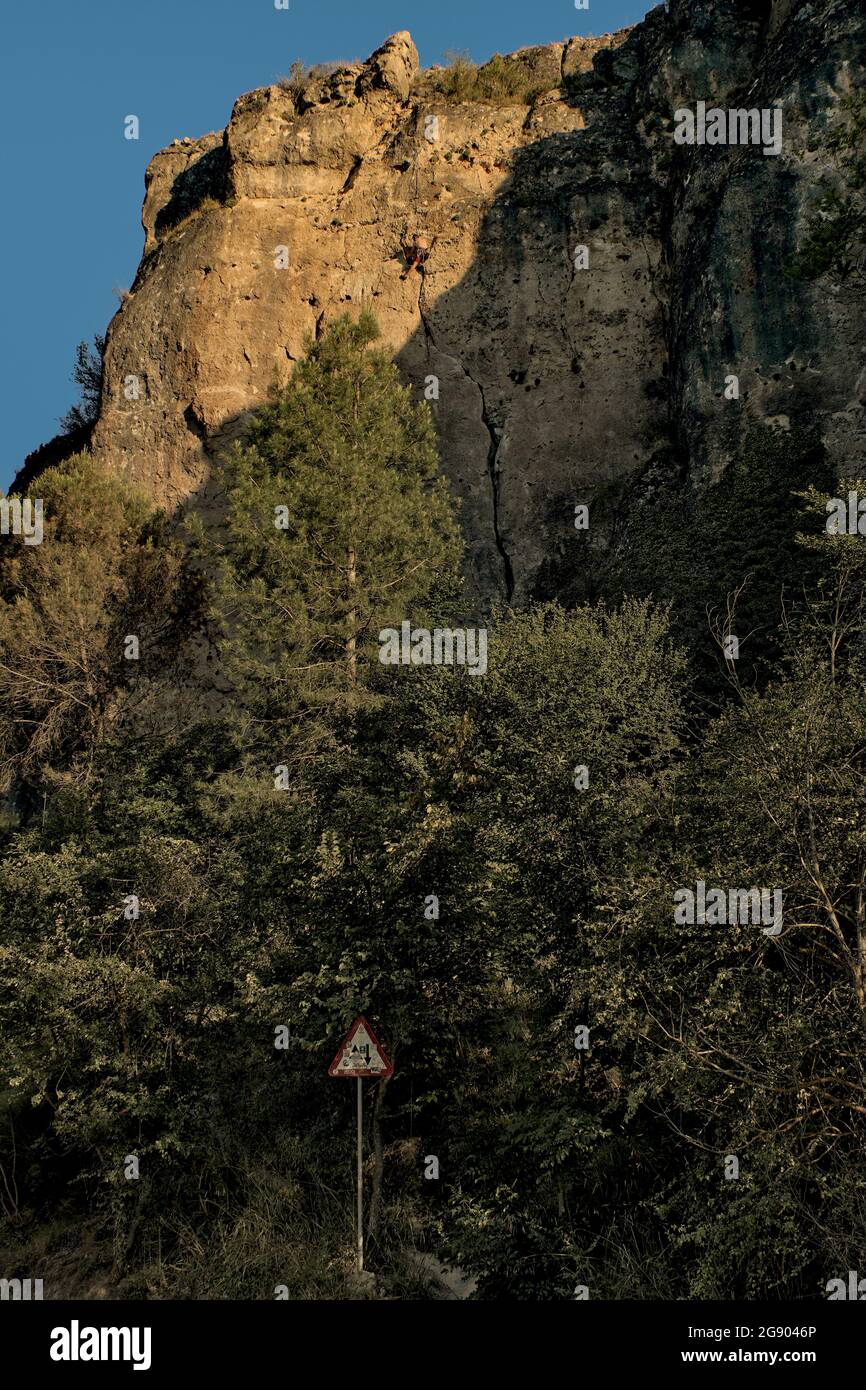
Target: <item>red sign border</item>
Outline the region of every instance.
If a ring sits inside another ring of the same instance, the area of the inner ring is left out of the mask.
[[[328,1076],[335,1076],[337,1080],[353,1081],[356,1076],[366,1077],[371,1076],[380,1081],[393,1074],[393,1066],[385,1055],[385,1051],[363,1013],[359,1014],[336,1051],[336,1055],[328,1069]],[[372,1072],[368,1070],[361,1072],[339,1072],[335,1069],[360,1026],[366,1027],[371,1040],[379,1050],[379,1054],[385,1063],[385,1072]]]
[[[393,1065],[387,1057],[383,1048],[370,1024],[363,1015],[359,1015],[354,1021],[340,1046],[328,1071],[329,1076],[339,1079],[371,1078],[382,1079],[389,1077],[393,1074]],[[337,1067],[346,1049],[361,1026],[365,1027],[372,1042],[378,1050],[386,1065],[384,1070],[368,1070],[338,1071]]]

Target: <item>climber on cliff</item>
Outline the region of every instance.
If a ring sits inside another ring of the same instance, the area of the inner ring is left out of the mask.
[[[421,268],[429,257],[431,249],[429,242],[423,235],[415,235],[404,247],[404,256],[407,263],[406,268],[400,278],[405,281],[413,269],[421,273]]]

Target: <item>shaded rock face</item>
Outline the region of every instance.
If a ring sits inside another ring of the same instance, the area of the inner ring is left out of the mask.
[[[395,34],[368,61],[313,78],[304,89],[273,85],[239,98],[225,132],[176,143],[153,158],[146,179],[144,255],[130,295],[109,328],[102,407],[91,447],[172,509],[203,494],[214,454],[242,429],[245,414],[262,402],[275,372],[283,378],[330,319],[369,306],[417,399],[432,396],[445,470],[462,505],[472,602],[556,591],[557,567],[574,541],[574,505],[592,504],[591,550],[608,547],[620,510],[654,460],[668,459],[699,488],[725,469],[754,420],[785,426],[816,420],[838,469],[865,472],[863,296],[787,274],[821,177],[834,169],[821,137],[845,93],[864,80],[866,15],[860,0],[673,0],[631,30],[513,54],[528,84],[521,97],[457,101],[436,91],[437,74],[419,74],[417,52],[408,33]],[[768,158],[760,148],[678,146],[673,142],[673,112],[701,100],[722,108],[782,106],[784,151]],[[403,244],[416,231],[435,243],[424,273],[404,273]],[[725,377],[739,376],[740,400],[725,400]]]

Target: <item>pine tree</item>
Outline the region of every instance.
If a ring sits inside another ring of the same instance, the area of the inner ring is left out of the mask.
[[[379,630],[408,618],[418,621],[455,599],[461,542],[446,483],[440,475],[433,422],[427,406],[415,404],[386,352],[370,347],[379,334],[374,317],[365,311],[356,322],[345,316],[319,341],[311,342],[287,386],[274,385],[267,405],[252,419],[244,445],[236,445],[224,464],[223,485],[229,506],[218,545],[220,578],[219,611],[226,639],[222,656],[247,715],[272,727],[291,717],[313,731],[324,706],[353,707],[363,700]]]
[[[102,395],[106,336],[95,334],[92,350],[85,339],[78,343],[76,350],[75,363],[71,379],[80,388],[81,396],[80,402],[72,406],[59,420],[62,434],[73,434],[79,431],[90,430],[98,417]]]

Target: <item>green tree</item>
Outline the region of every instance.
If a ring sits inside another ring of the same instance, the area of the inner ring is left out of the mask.
[[[227,499],[225,530],[217,543],[220,554],[220,614],[226,636],[222,655],[238,696],[252,716],[267,726],[297,715],[296,733],[315,711],[335,702],[357,701],[379,630],[408,618],[419,619],[457,593],[456,568],[462,549],[447,486],[440,474],[434,428],[427,404],[416,405],[387,354],[371,346],[379,333],[373,316],[365,311],[356,322],[342,318],[317,342],[311,342],[286,387],[273,389],[268,405],[251,419],[245,446],[237,446],[226,461],[223,486]]]
[[[76,350],[76,360],[72,375],[73,382],[80,388],[81,402],[72,406],[60,420],[61,431],[65,434],[71,434],[81,430],[89,430],[98,418],[102,395],[106,337],[98,334],[94,336],[94,345],[91,349],[85,339],[79,343]]]
[[[86,779],[92,771],[94,750],[120,719],[145,721],[152,715],[157,676],[190,658],[187,643],[201,619],[201,582],[189,565],[185,549],[168,534],[164,517],[87,455],[78,455],[41,475],[39,482],[44,511],[42,544],[5,543],[0,554],[0,700],[5,714],[0,729],[0,791],[7,792],[14,783],[36,785],[50,773]],[[127,660],[128,636],[137,638],[139,658]]]
[[[670,799],[683,731],[684,656],[670,641],[666,615],[645,602],[630,601],[619,612],[584,608],[569,613],[552,604],[505,617],[491,632],[488,676],[454,692],[461,698],[429,811],[438,822],[461,808],[449,870],[457,903],[470,904],[486,928],[480,938],[487,985],[486,1028],[466,1037],[464,1067],[442,1097],[437,1129],[452,1180],[443,1227],[456,1260],[480,1278],[482,1297],[569,1297],[603,1224],[603,1206],[627,1199],[629,1173],[614,1177],[627,1161],[623,1138],[613,1134],[612,1114],[620,1105],[616,1076],[620,1019],[632,998],[627,931],[671,811]],[[591,974],[593,941],[602,938],[618,969]],[[588,1029],[589,1049],[575,1047],[582,1028]],[[458,968],[478,969],[466,955]]]
[[[630,1261],[644,1283],[664,1267],[652,1251],[652,1234],[676,1255],[663,1274],[671,1297],[819,1297],[828,1278],[851,1266],[862,1246],[866,1197],[860,1166],[866,1110],[866,1077],[862,1062],[866,847],[864,653],[866,556],[861,537],[825,534],[826,498],[812,490],[804,499],[815,523],[800,539],[823,572],[799,603],[781,611],[779,660],[762,689],[732,677],[732,701],[704,732],[677,784],[675,835],[656,846],[654,872],[645,871],[643,891],[621,915],[631,947],[627,963],[617,958],[603,933],[596,936],[592,973],[613,999],[620,999],[617,1036],[625,1119],[651,1139],[653,1181],[635,1194],[636,1234],[614,1222],[614,1249],[631,1251]],[[779,889],[783,894],[784,930],[772,938],[750,923],[674,925],[671,918],[673,892],[702,879],[708,886]],[[730,1157],[740,1166],[734,1181],[724,1171]]]

